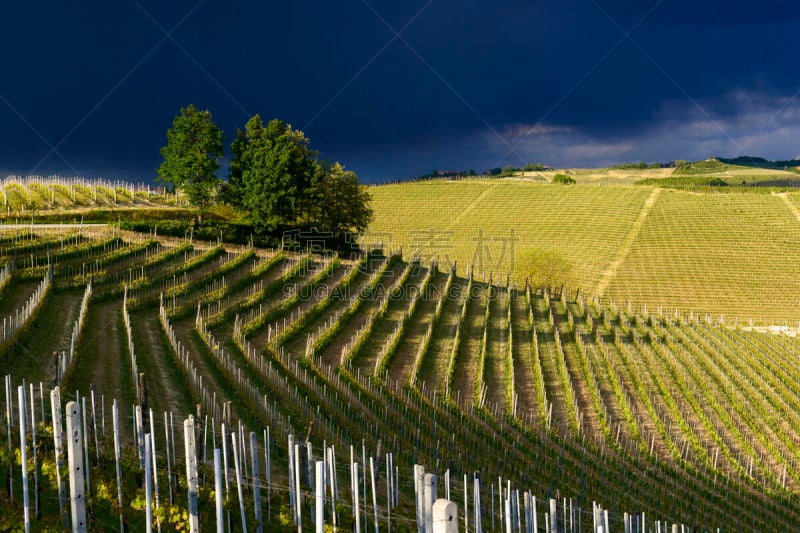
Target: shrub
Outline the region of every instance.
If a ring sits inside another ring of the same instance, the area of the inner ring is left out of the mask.
[[[576,183],[575,179],[568,175],[564,174],[556,174],[553,178],[552,183],[567,184],[574,184]]]

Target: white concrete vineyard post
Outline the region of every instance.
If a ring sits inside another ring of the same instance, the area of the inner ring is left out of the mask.
[[[65,519],[65,526],[67,525],[66,521],[65,506],[66,493],[64,483],[60,473],[63,466],[63,438],[59,388],[57,386],[51,392],[51,414],[53,429],[55,463],[59,497],[59,506],[60,512]]]
[[[149,433],[145,435],[145,466],[144,470],[145,476],[146,517],[146,529],[147,533],[152,533],[152,520],[153,516],[152,511],[153,504],[152,497],[152,488],[151,477],[152,471],[150,454],[151,456],[151,444],[150,435]]]
[[[437,499],[433,506],[433,522],[432,533],[458,533],[458,515],[457,506],[455,503],[445,499]]]
[[[185,452],[188,493],[188,506],[190,533],[199,533],[198,500],[198,480],[194,421],[190,416],[184,423]]]
[[[87,531],[83,465],[82,442],[80,415],[78,403],[72,401],[67,404],[67,415],[66,422],[68,439],[68,455],[72,527],[73,533],[83,533]]]
[[[166,451],[167,470],[168,476],[168,485],[170,504],[171,506],[173,503],[172,484],[171,459],[174,461],[174,457],[171,458],[170,450],[170,442],[169,429],[167,413],[165,410],[164,415],[165,443]]]
[[[480,498],[480,484],[479,480],[476,476],[474,479],[474,492],[473,505],[475,521],[475,533],[481,533],[482,529],[481,524],[481,516],[480,509],[481,511]]]
[[[216,529],[217,533],[224,533],[223,505],[221,461],[220,448],[214,448],[214,462],[215,484],[215,499],[216,521]]]
[[[116,476],[118,503],[120,511],[120,531],[124,531],[124,523],[122,501],[121,479],[120,456],[120,451],[119,416],[117,400],[115,398],[112,408],[112,413],[114,432],[114,446],[115,454]]]
[[[370,464],[371,488],[373,508],[375,532],[378,533],[378,509],[377,505],[376,484],[374,462],[374,458],[370,455]]]
[[[295,495],[298,533],[302,533],[302,500],[300,482],[301,475],[300,472],[301,467],[300,458],[300,444],[294,444],[294,469],[295,481],[294,485],[295,489]]]
[[[431,532],[433,528],[433,505],[437,498],[437,479],[435,475],[430,473],[426,473],[423,478],[423,492],[422,496],[423,504],[423,511],[425,530],[426,533]]]
[[[24,386],[18,386],[19,417],[20,437],[21,465],[24,512],[24,525],[26,533],[30,530],[30,511],[28,489],[27,460],[26,443],[26,429],[25,402],[26,395]]]
[[[245,508],[243,495],[242,482],[242,475],[240,465],[240,459],[237,444],[237,436],[235,432],[231,432],[232,447],[232,451],[234,462],[240,510],[242,524],[241,525],[243,533],[247,532]]]
[[[505,513],[505,529],[506,533],[512,533],[512,529],[511,506],[511,501],[508,497],[504,499]]]
[[[254,507],[256,522],[256,529],[257,533],[262,533],[263,529],[263,524],[261,503],[258,455],[256,432],[250,432],[250,447],[252,467],[252,474],[251,479],[253,486]]]
[[[358,463],[352,462],[351,465],[351,491],[353,502],[353,516],[355,523],[355,529],[356,533],[360,533],[361,529],[360,528],[359,502],[358,487]],[[351,450],[351,456],[352,454],[352,448]]]
[[[316,488],[315,499],[315,529],[316,533],[324,533],[324,476],[325,466],[323,461],[316,461],[315,466],[316,470],[315,481]]]

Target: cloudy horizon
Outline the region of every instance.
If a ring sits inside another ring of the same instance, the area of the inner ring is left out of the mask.
[[[482,169],[537,161],[555,167],[594,167],[642,160],[652,162],[747,155],[784,160],[800,156],[800,74],[794,68],[793,40],[800,25],[800,6],[785,0],[763,0],[755,10],[750,2],[727,2],[724,9],[709,1],[550,0],[534,4],[517,0],[503,0],[488,6],[474,0],[453,3],[431,0],[398,3],[358,0],[344,4],[266,5],[240,0],[224,4],[184,1],[167,4],[133,0],[111,5],[94,0],[78,5],[16,5],[7,8],[0,27],[9,44],[0,53],[0,174],[74,174],[152,181],[167,130],[179,107],[192,103],[210,110],[230,141],[249,116],[278,117],[305,131],[323,158],[339,161],[369,182],[417,176],[435,169]]]

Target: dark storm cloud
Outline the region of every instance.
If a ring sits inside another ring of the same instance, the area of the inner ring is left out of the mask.
[[[178,108],[190,102],[210,108],[230,139],[251,113],[278,116],[307,131],[317,149],[373,180],[423,173],[434,167],[474,167],[541,159],[552,164],[600,164],[616,160],[686,158],[714,146],[714,153],[736,155],[740,149],[775,157],[792,157],[800,151],[789,136],[797,118],[789,114],[800,79],[794,66],[800,4],[781,0],[750,2],[592,0],[584,1],[369,1],[281,3],[241,0],[230,2],[38,2],[5,6],[0,21],[0,96],[0,172],[62,172],[152,179],[165,131]],[[695,136],[701,124],[711,125],[706,137]],[[766,120],[776,112],[785,123]]]

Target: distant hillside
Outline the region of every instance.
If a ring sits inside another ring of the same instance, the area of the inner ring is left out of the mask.
[[[405,256],[420,255],[425,261],[437,257],[443,265],[456,262],[460,273],[473,264],[480,280],[493,272],[495,281],[514,269],[514,257],[528,249],[556,250],[574,266],[575,289],[613,299],[620,304],[647,304],[648,309],[666,308],[709,313],[770,324],[800,321],[800,267],[794,250],[800,249],[800,196],[796,193],[754,194],[741,187],[719,187],[714,194],[701,189],[690,192],[665,190],[645,186],[581,185],[580,177],[577,186],[528,183],[516,180],[470,180],[403,184],[371,188],[375,218],[365,237],[366,243],[382,242],[390,246],[402,246]],[[745,167],[747,171],[776,172]]]
[[[796,159],[790,160],[785,160],[771,161],[761,157],[747,156],[740,156],[732,159],[718,158],[721,162],[733,165],[748,167],[778,170],[793,169],[800,167],[800,160]]]

